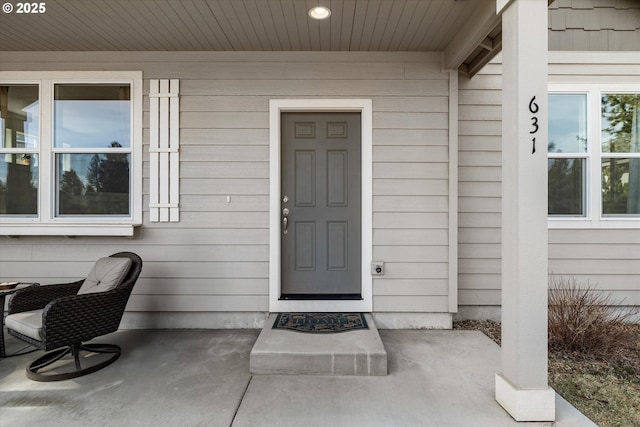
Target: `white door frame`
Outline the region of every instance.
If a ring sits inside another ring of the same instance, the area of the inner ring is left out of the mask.
[[[270,244],[269,275],[269,312],[371,312],[373,307],[372,294],[372,279],[370,268],[372,257],[372,166],[372,99],[271,99],[270,104],[269,128],[270,148],[270,219],[269,226]],[[281,124],[281,112],[360,112],[361,116],[361,241],[361,286],[362,300],[280,300],[281,289]]]

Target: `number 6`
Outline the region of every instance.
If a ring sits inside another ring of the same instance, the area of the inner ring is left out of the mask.
[[[536,96],[533,96],[529,104],[529,111],[534,114],[538,112],[539,111],[539,107],[537,103],[535,101]]]

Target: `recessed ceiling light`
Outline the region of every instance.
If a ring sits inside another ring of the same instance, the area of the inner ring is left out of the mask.
[[[317,20],[322,20],[328,18],[331,14],[331,12],[329,8],[321,6],[316,7],[312,8],[308,11],[309,18],[310,17]]]

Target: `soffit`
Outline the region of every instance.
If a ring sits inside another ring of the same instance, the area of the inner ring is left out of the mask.
[[[473,9],[474,1],[468,0],[157,0],[47,0],[44,14],[0,13],[0,50],[5,51],[443,51],[454,35],[462,30]],[[328,5],[332,11],[331,17],[323,21],[315,21],[308,18],[307,11],[318,3]]]
[[[14,5],[13,13],[0,13],[0,51],[267,51],[417,51],[444,52],[446,69],[459,69],[472,76],[501,49],[501,19],[495,12],[495,0],[46,0],[46,13],[20,14],[16,12],[17,3],[5,2]],[[329,6],[332,12],[330,19],[319,21],[310,19],[307,14],[309,9],[320,4]]]

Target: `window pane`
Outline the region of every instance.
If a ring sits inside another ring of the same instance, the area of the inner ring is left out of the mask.
[[[130,185],[130,155],[125,153],[115,154],[57,154],[58,215],[129,215],[130,209],[129,201]]]
[[[549,175],[548,184],[548,211],[549,215],[560,215],[585,216],[585,159],[577,159],[557,158],[548,160],[548,171]]]
[[[614,153],[640,153],[640,94],[603,94],[601,98],[601,124],[602,128],[601,135],[602,151]]]
[[[38,186],[38,154],[10,153],[0,154],[0,214],[5,215],[37,216]]]
[[[129,85],[60,85],[55,85],[54,118],[54,147],[59,148],[88,148],[131,147],[131,112],[130,89]]]
[[[548,139],[549,137],[548,149],[549,153],[586,153],[588,144],[587,137],[587,98],[586,94],[549,94],[549,119]]]
[[[39,89],[37,85],[0,85],[0,149],[5,148],[38,148],[39,144]]]
[[[640,158],[602,158],[602,203],[604,215],[640,215]]]

